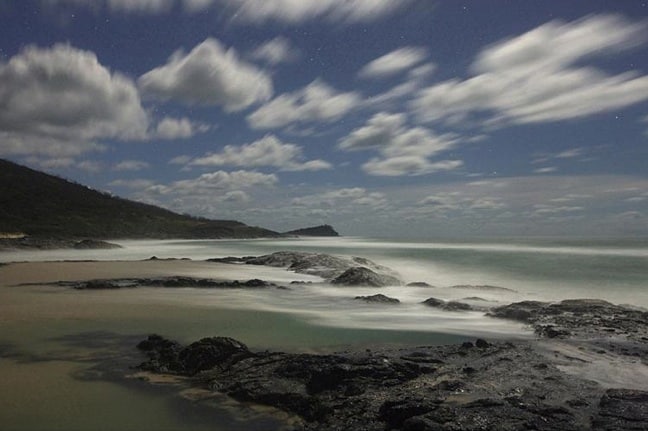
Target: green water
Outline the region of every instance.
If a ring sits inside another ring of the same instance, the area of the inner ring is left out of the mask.
[[[133,371],[128,369],[142,360],[134,346],[147,334],[158,333],[186,343],[207,336],[230,336],[243,341],[254,349],[319,352],[358,347],[410,344],[421,345],[457,342],[463,337],[428,332],[351,329],[317,326],[298,316],[271,312],[210,307],[187,306],[168,302],[169,291],[150,289],[138,289],[115,292],[82,292],[43,287],[0,287],[1,312],[0,361],[0,429],[5,430],[233,430],[279,429],[282,421],[267,413],[260,413],[243,406],[199,403],[179,397],[177,387],[154,386],[135,380],[126,380],[121,377]],[[182,291],[187,296],[202,292]]]

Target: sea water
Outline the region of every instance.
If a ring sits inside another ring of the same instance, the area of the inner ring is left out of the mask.
[[[644,308],[648,307],[648,240],[560,240],[552,239],[480,241],[402,241],[347,237],[244,240],[119,241],[123,250],[61,250],[0,252],[0,262],[89,261],[82,278],[110,276],[109,266],[101,267],[103,261],[138,261],[150,258],[188,258],[192,261],[160,261],[157,265],[168,270],[157,275],[183,275],[233,279],[262,278],[291,286],[290,290],[127,289],[116,291],[77,291],[47,286],[10,286],[0,277],[0,424],[7,429],[35,430],[40,429],[273,429],[274,419],[239,408],[211,408],[179,398],[173,391],[150,390],[147,386],[93,376],[93,368],[120,349],[128,352],[143,335],[156,332],[184,342],[215,335],[236,337],[254,348],[313,352],[403,344],[420,345],[456,342],[477,336],[506,338],[533,337],[530,331],[521,324],[488,318],[483,311],[448,312],[424,306],[420,302],[429,297],[467,302],[479,308],[529,299],[552,301],[569,298],[597,298]],[[209,264],[201,260],[218,257],[260,255],[282,250],[293,250],[366,257],[397,272],[405,283],[419,281],[434,287],[389,286],[382,288],[352,288],[321,284],[289,285],[296,280],[320,282],[320,278],[274,268]],[[54,264],[37,279],[43,281],[76,278],[80,264]],[[400,299],[398,307],[363,303],[353,297],[378,293]],[[8,267],[0,267],[0,276],[8,273]]]

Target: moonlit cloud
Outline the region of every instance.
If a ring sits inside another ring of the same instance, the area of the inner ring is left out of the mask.
[[[188,164],[195,166],[224,166],[257,167],[267,166],[279,168],[284,171],[314,171],[332,168],[329,163],[322,160],[303,161],[302,148],[297,145],[283,142],[273,135],[266,135],[265,137],[252,143],[239,146],[227,145],[221,152],[208,154],[193,160]]]
[[[365,78],[382,78],[397,74],[414,66],[424,61],[428,55],[424,48],[416,47],[404,47],[393,51],[372,61],[363,67],[358,73],[359,76]],[[430,73],[429,65],[425,70],[421,69],[416,73]]]
[[[138,81],[139,86],[144,94],[156,99],[167,101],[176,101],[191,105],[213,105],[222,106],[225,111],[230,112],[239,111],[251,105],[268,100],[271,96],[273,91],[272,81],[266,73],[241,59],[233,48],[227,49],[216,39],[208,38],[187,53],[176,51],[165,65],[156,68],[142,75]]]
[[[7,154],[43,154],[76,155],[103,148],[93,140],[105,138],[113,138],[123,140],[140,140],[146,138],[149,121],[148,116],[141,104],[138,91],[132,81],[119,73],[111,71],[101,64],[94,53],[78,49],[66,44],[57,44],[50,48],[27,46],[5,63],[0,62],[0,137],[0,152]]]
[[[600,15],[569,23],[552,21],[522,35],[497,43],[482,50],[473,63],[472,70],[476,75],[466,80],[453,79],[427,87],[411,105],[418,118],[425,122],[444,120],[457,121],[473,113],[485,112],[492,115],[490,122],[495,125],[503,123],[523,124],[551,122],[583,117],[626,107],[648,99],[648,77],[635,71],[629,71],[611,76],[601,70],[583,65],[593,57],[612,54],[645,42],[646,26],[645,22],[632,22],[615,15]]]
[[[138,171],[150,168],[150,164],[147,162],[139,160],[125,160],[120,162],[113,167],[113,170],[120,171]]]
[[[164,117],[157,125],[153,137],[163,139],[174,139],[189,138],[198,133],[203,133],[211,129],[208,125],[193,123],[187,117],[178,119],[170,117]]]
[[[384,176],[419,175],[456,169],[464,164],[458,160],[448,160],[433,162],[428,159],[454,147],[457,142],[456,137],[448,135],[438,136],[428,129],[420,127],[408,127],[406,123],[407,117],[403,114],[377,113],[365,125],[353,131],[339,142],[339,148],[346,151],[374,150],[380,153],[381,157],[373,158],[363,165],[363,170],[371,175]]]
[[[263,61],[271,65],[276,65],[282,63],[287,63],[296,61],[300,55],[299,51],[295,48],[287,38],[281,37],[277,37],[260,45],[255,49],[250,54],[253,59]]]
[[[255,0],[218,0],[218,2],[230,10],[232,16],[244,22],[262,22],[271,20],[294,24],[321,17],[338,23],[363,22],[376,20],[399,10],[408,4],[411,0],[265,0],[261,1]]]
[[[338,119],[360,105],[361,101],[360,94],[353,92],[339,92],[322,81],[316,80],[306,87],[291,93],[282,94],[264,105],[247,117],[248,122],[253,129],[269,129],[278,128],[295,123],[330,122]]]

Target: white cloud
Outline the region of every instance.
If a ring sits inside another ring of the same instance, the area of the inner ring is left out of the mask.
[[[272,20],[288,23],[298,23],[315,18],[322,17],[337,23],[364,22],[375,20],[391,14],[407,5],[412,0],[41,0],[46,4],[56,5],[62,3],[66,3],[93,8],[98,8],[105,4],[111,11],[119,12],[140,13],[148,13],[155,14],[172,11],[174,5],[181,5],[184,11],[191,13],[201,12],[209,8],[218,5],[228,13],[233,21],[257,23]]]
[[[420,127],[408,127],[406,123],[407,117],[403,114],[377,113],[365,125],[353,131],[339,142],[339,148],[346,151],[373,150],[379,152],[381,157],[372,159],[363,165],[363,170],[372,175],[386,176],[419,175],[455,169],[464,165],[460,160],[448,160],[433,162],[428,159],[454,147],[457,142],[457,137],[450,135],[444,135],[438,136],[428,129]]]
[[[250,55],[253,59],[264,61],[271,65],[276,65],[282,63],[292,62],[298,59],[300,55],[299,51],[295,48],[287,38],[280,36],[262,44],[252,51]]]
[[[360,105],[361,101],[360,95],[354,92],[341,93],[320,80],[316,80],[307,86],[295,92],[282,94],[259,108],[247,117],[250,126],[256,129],[269,129],[282,127],[294,123],[319,122],[330,122],[338,119]]]
[[[240,190],[236,190],[225,193],[223,200],[224,202],[245,203],[249,202],[251,199],[249,195],[245,192]]]
[[[302,148],[294,144],[284,143],[273,135],[266,135],[265,137],[252,143],[239,146],[227,145],[221,152],[208,154],[202,157],[193,160],[188,164],[196,166],[229,166],[252,167],[270,166],[279,168],[285,171],[312,171],[332,168],[330,164],[322,160],[314,160],[303,162]]]
[[[156,185],[149,187],[148,192],[161,195],[192,195],[201,194],[208,198],[210,193],[217,191],[229,191],[258,186],[273,186],[279,181],[275,174],[264,174],[259,172],[239,170],[231,172],[223,171],[219,171],[203,174],[196,178],[177,181],[167,185]]]
[[[378,158],[374,158],[370,160],[362,166],[363,170],[370,175],[381,176],[401,176],[408,175],[412,176],[429,174],[439,172],[453,170],[463,166],[462,160],[444,160],[436,162],[432,162],[425,157],[416,155],[408,155],[406,156],[398,156],[382,159]]]
[[[120,162],[113,167],[113,170],[120,171],[137,171],[150,168],[150,164],[148,162],[137,160],[125,160]]]
[[[202,133],[207,131],[211,128],[207,125],[191,122],[188,118],[184,117],[179,119],[170,117],[164,117],[157,125],[153,137],[164,139],[178,139],[191,137],[198,133]]]
[[[119,179],[108,183],[109,186],[114,187],[120,187],[137,190],[143,190],[156,184],[152,180],[144,179],[133,179],[131,180]]]
[[[461,211],[470,210],[500,210],[508,207],[500,198],[496,197],[480,196],[472,194],[472,195],[461,192],[440,192],[436,194],[428,196],[418,202],[418,205],[430,209],[434,212]]]
[[[7,154],[42,154],[70,156],[103,149],[93,140],[105,138],[128,140],[145,139],[149,123],[148,115],[142,107],[138,92],[132,81],[119,73],[112,73],[100,63],[94,53],[77,49],[65,44],[57,44],[50,48],[26,47],[6,63],[0,63],[0,136],[0,152]]]
[[[108,0],[109,7],[113,10],[128,12],[153,13],[157,13],[169,11],[173,5],[173,0]]]
[[[333,209],[337,212],[343,212],[347,211],[351,208],[364,208],[368,207],[379,208],[383,208],[387,205],[387,201],[383,193],[375,192],[369,192],[364,188],[357,187],[353,188],[345,188],[328,191],[295,198],[291,202],[293,206],[302,207],[307,207],[312,210],[316,208],[321,209]]]
[[[253,65],[241,59],[233,48],[227,49],[216,39],[208,38],[187,53],[176,51],[165,65],[156,68],[139,77],[138,83],[143,93],[157,99],[178,101],[186,104],[213,105],[220,105],[228,112],[239,111],[256,103],[268,100],[273,92],[272,81],[268,75]]]
[[[427,52],[424,48],[416,47],[404,47],[393,51],[372,61],[366,65],[358,72],[358,76],[365,78],[382,78],[397,74],[413,67],[414,66],[423,62],[427,56]],[[415,74],[426,73],[430,73],[429,65],[425,70],[420,70]]]
[[[101,172],[104,168],[103,163],[99,161],[86,160],[75,164],[75,167],[81,170],[85,171],[89,173],[96,173]]]
[[[217,0],[231,10],[232,16],[244,21],[253,22],[261,22],[272,20],[290,23],[298,23],[320,17],[337,23],[354,22],[365,22],[375,20],[388,15],[406,6],[411,0],[262,0]]]
[[[487,47],[478,55],[471,68],[475,76],[466,80],[453,79],[425,88],[411,106],[421,121],[428,122],[440,120],[458,121],[473,113],[487,113],[491,115],[490,124],[512,123],[517,124],[548,122],[579,118],[628,106],[648,99],[648,77],[632,71],[611,76],[598,69],[582,65],[591,57],[612,54],[645,42],[646,26],[644,22],[636,23],[614,15],[600,15],[569,23],[552,21],[522,35]]]
[[[550,166],[552,167],[547,167],[539,168],[534,170],[534,173],[543,174],[556,172],[557,171],[557,167],[556,167]]]

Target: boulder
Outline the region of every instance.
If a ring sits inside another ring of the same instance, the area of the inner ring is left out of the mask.
[[[370,296],[357,296],[353,299],[360,300],[370,303],[391,304],[399,304],[400,302],[398,299],[389,297],[385,295],[381,294],[378,294]]]
[[[353,267],[345,271],[340,275],[331,281],[331,284],[349,286],[364,286],[381,287],[393,285],[401,285],[400,281],[396,278],[391,276],[377,273],[365,267]]]

